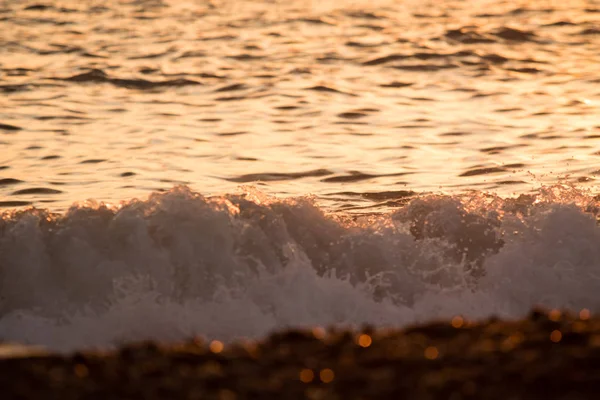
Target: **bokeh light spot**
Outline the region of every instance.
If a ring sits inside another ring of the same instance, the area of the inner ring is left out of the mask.
[[[215,353],[219,353],[223,351],[224,347],[223,343],[217,340],[213,340],[210,344],[209,347],[211,352]]]
[[[320,371],[320,378],[323,383],[329,383],[333,381],[335,376],[334,371],[331,369],[327,368]]]
[[[361,334],[358,339],[358,343],[361,347],[365,348],[369,347],[372,343],[372,337],[366,334]]]
[[[438,358],[439,354],[439,353],[438,349],[434,346],[430,346],[425,349],[424,354],[425,358],[429,359],[430,360],[434,360]]]
[[[309,383],[313,381],[314,379],[314,372],[310,369],[302,369],[299,376],[300,380],[304,383]]]
[[[562,339],[562,333],[558,330],[554,330],[550,335],[550,340],[555,343],[557,343],[561,341]]]

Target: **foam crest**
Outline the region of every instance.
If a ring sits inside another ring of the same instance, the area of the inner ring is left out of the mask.
[[[472,319],[496,314],[519,317],[533,306],[600,309],[600,229],[596,223],[597,201],[592,195],[569,187],[555,186],[509,200],[477,192],[460,196],[424,195],[393,212],[376,215],[355,216],[323,212],[311,198],[273,199],[251,188],[242,194],[206,198],[184,187],[112,207],[91,202],[75,205],[63,215],[35,209],[4,213],[0,225],[0,339],[45,345],[60,350],[108,346],[125,341],[148,339],[177,340],[196,335],[224,340],[262,336],[274,329],[295,326],[363,325],[392,326],[461,314]]]

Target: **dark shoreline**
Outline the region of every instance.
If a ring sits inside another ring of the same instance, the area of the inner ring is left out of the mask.
[[[287,331],[275,333],[259,342],[239,343],[221,349],[220,342],[207,343],[195,340],[179,344],[145,343],[125,346],[116,351],[78,353],[65,356],[48,354],[0,359],[0,386],[3,399],[234,399],[238,398],[292,399],[301,398],[326,399],[593,399],[600,393],[600,317],[589,317],[587,312],[576,315],[534,310],[525,318],[515,321],[492,319],[476,323],[465,323],[459,318],[446,322],[437,322],[409,327],[401,330],[323,331]]]

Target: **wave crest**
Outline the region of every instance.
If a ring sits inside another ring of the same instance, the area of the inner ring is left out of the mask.
[[[393,212],[362,216],[326,213],[310,198],[276,199],[250,188],[241,194],[207,198],[185,187],[112,206],[88,202],[75,205],[62,215],[35,209],[3,213],[0,224],[0,337],[63,349],[110,345],[120,341],[154,338],[175,340],[196,334],[223,339],[260,336],[275,328],[304,325],[367,324],[395,326],[421,320],[462,314],[474,318],[495,314],[518,317],[533,306],[600,309],[600,296],[596,295],[600,277],[600,230],[596,222],[597,198],[571,187],[555,186],[540,189],[539,193],[506,199],[478,192],[457,196],[430,195],[417,198]]]

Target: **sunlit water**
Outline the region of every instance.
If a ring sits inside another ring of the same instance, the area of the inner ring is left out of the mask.
[[[600,233],[595,182],[600,171],[600,4],[596,1],[258,1],[0,1],[0,205],[5,212],[0,223],[0,338],[69,349],[145,338],[178,339],[194,334],[225,339],[260,336],[276,328],[294,325],[370,324],[390,326],[457,314],[475,318],[495,314],[519,316],[534,305],[600,310]],[[93,201],[71,205],[89,199],[112,203],[107,207]]]

